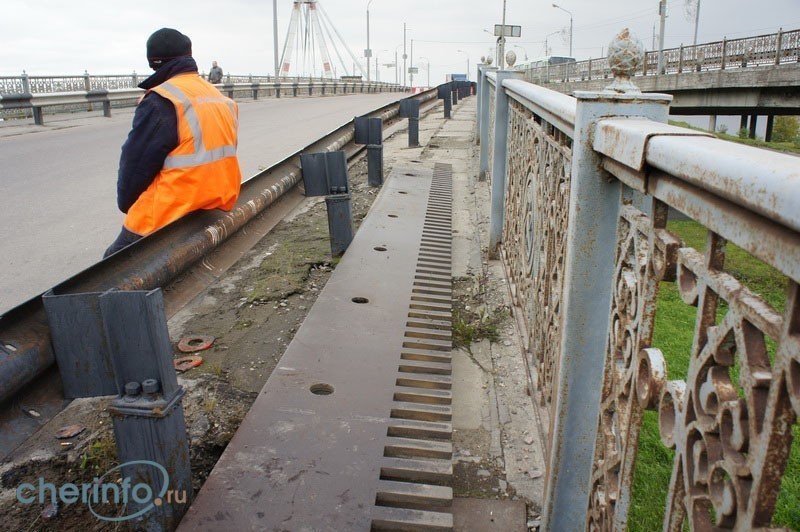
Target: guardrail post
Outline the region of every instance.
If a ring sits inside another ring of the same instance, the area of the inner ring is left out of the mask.
[[[310,81],[309,83],[308,90],[308,95],[311,96],[313,95],[313,82]]]
[[[135,486],[143,484],[153,491],[132,489],[132,496],[126,500],[127,516],[143,511],[142,515],[130,520],[134,528],[151,531],[174,530],[188,506],[192,490],[189,448],[182,406],[184,390],[177,384],[161,289],[150,291],[108,291],[99,298],[105,331],[112,359],[118,395],[109,408],[112,417],[119,461],[123,478],[130,478]]]
[[[588,61],[587,76],[589,81],[591,81],[592,77],[592,60],[591,57]]]
[[[779,65],[781,57],[782,49],[782,37],[783,33],[782,28],[779,28],[779,31],[776,37],[776,48],[775,65]]]
[[[401,118],[408,118],[408,147],[419,147],[419,126],[420,104],[419,100],[406,98],[400,101],[399,116]]]
[[[259,84],[258,82],[251,84],[253,99],[256,100],[258,99]]]
[[[281,84],[280,82],[276,82],[275,87],[275,96],[276,98],[280,98],[281,96]]]
[[[452,100],[452,92],[451,87],[449,82],[440,86],[438,90],[439,94],[438,95],[443,101],[443,115],[445,119],[451,118]]]
[[[601,157],[592,147],[593,132],[598,120],[614,116],[636,116],[666,123],[671,95],[643,94],[630,85],[631,91],[574,92],[577,102],[572,149],[571,178],[562,305],[561,349],[553,402],[552,443],[548,469],[551,473],[546,488],[542,530],[581,531],[586,528],[591,474],[593,467],[596,434],[612,298],[618,223],[621,200],[621,184],[615,179],[610,179],[601,166]],[[610,57],[610,64],[617,78],[627,72],[628,80],[638,66],[634,64],[629,71],[621,71],[624,51],[617,57]]]
[[[132,74],[132,88],[138,87],[138,75],[135,70],[134,70]]]
[[[479,133],[480,139],[479,176],[479,181],[485,181],[487,176],[488,169],[489,150],[490,146],[488,141],[489,137],[490,117],[490,84],[487,73],[497,71],[496,67],[487,66],[483,68],[483,73],[478,90],[478,98],[480,102],[481,117],[480,118],[480,129]]]
[[[36,106],[32,107],[32,112],[34,120],[35,125],[43,125],[43,108],[41,107]]]
[[[509,119],[508,103],[509,99],[502,84],[505,79],[522,77],[522,73],[508,70],[498,70],[496,74],[494,146],[493,151],[494,155],[492,163],[491,180],[491,211],[489,237],[489,259],[498,259],[499,246],[502,239],[502,233],[504,214],[504,205],[507,176],[507,142]]]
[[[684,50],[683,44],[681,44],[679,48],[679,53],[678,70],[678,74],[682,73],[683,68]]]
[[[351,194],[340,194],[325,196],[329,228],[329,234],[332,257],[342,256],[353,240],[354,234],[352,220]]]
[[[354,144],[367,145],[368,155],[368,185],[375,187],[382,185],[383,181],[383,148],[382,141],[383,123],[381,118],[354,117]]]
[[[21,76],[22,92],[26,94],[31,94],[29,77],[25,71],[23,69],[23,72]]]

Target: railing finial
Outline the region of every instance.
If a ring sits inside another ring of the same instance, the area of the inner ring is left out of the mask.
[[[610,43],[608,49],[608,57],[609,65],[614,75],[614,82],[604,90],[608,92],[634,94],[642,92],[631,81],[631,77],[644,61],[644,48],[642,44],[626,27]]]

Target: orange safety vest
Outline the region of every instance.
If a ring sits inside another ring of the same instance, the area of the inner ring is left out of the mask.
[[[241,174],[236,153],[237,146],[238,108],[234,101],[225,97],[212,85],[195,73],[177,75],[151,90],[172,102],[176,110],[178,121],[179,144],[167,155],[163,166],[150,185],[129,209],[123,225],[136,234],[147,235],[192,211],[216,209],[230,210],[236,204],[241,184]]]

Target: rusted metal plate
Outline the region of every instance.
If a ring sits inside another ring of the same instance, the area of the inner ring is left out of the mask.
[[[362,530],[398,527],[409,530],[444,530],[452,528],[452,516],[446,511],[453,493],[443,486],[452,474],[449,346],[451,316],[450,231],[450,165],[438,165],[434,172],[418,164],[409,169],[395,169],[343,258],[181,524],[180,530],[244,530],[248,529],[315,530]],[[421,249],[422,239],[440,238]]]
[[[650,139],[656,136],[673,136],[688,137],[692,136],[713,137],[710,133],[696,131],[643,118],[610,118],[598,121],[595,131],[593,145],[595,150],[635,170],[643,170],[645,163],[647,146]]]

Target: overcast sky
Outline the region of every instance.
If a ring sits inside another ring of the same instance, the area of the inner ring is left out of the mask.
[[[150,74],[145,57],[145,40],[159,27],[174,27],[192,38],[194,55],[201,69],[207,71],[213,59],[218,61],[227,74],[269,74],[273,72],[272,1],[232,0],[216,3],[182,0],[140,0],[132,2],[77,0],[5,0],[0,22],[0,75],[19,75],[24,69],[30,75],[91,73],[96,74],[131,73]],[[502,18],[503,0],[484,1],[468,0],[372,0],[370,6],[370,46],[381,64],[393,62],[397,47],[402,65],[403,23],[407,22],[408,54],[414,38],[414,63],[421,68],[414,85],[427,83],[425,64],[430,62],[430,84],[442,82],[446,73],[467,71],[467,59],[472,73],[481,56],[491,55],[496,39],[488,33]],[[629,27],[651,50],[653,27],[658,31],[657,0],[561,0],[556,2],[574,15],[573,55],[578,59],[601,57],[610,39],[624,27]],[[698,43],[736,38],[800,28],[800,0],[701,0]],[[510,39],[520,60],[545,55],[544,40],[547,33],[552,55],[568,55],[569,14],[552,6],[552,0],[507,0],[506,24],[522,25],[522,38]],[[360,58],[366,45],[366,0],[320,0],[323,8],[354,54]],[[669,0],[665,37],[666,48],[692,42],[694,20],[685,15],[686,0]],[[278,0],[279,51],[283,47],[292,4],[290,0]],[[394,81],[395,69],[380,66],[380,79]],[[339,54],[348,58],[348,53],[340,46]]]

